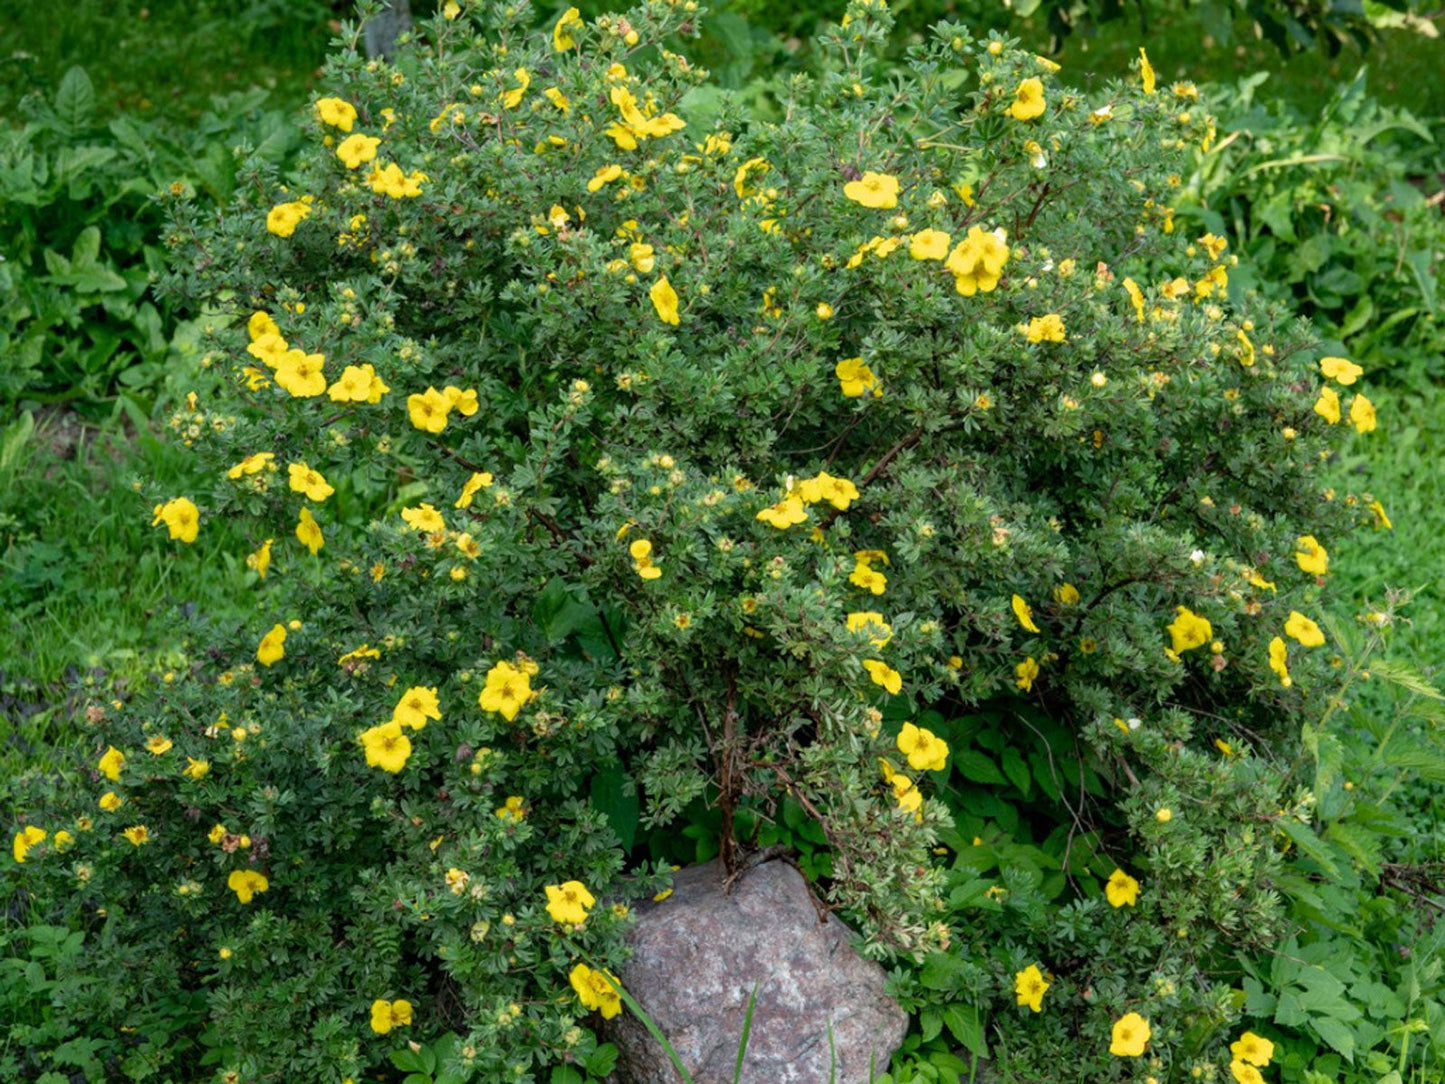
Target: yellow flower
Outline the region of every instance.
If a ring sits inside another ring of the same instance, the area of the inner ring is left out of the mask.
[[[846,625],[850,632],[866,631],[872,644],[881,650],[891,639],[892,633],[891,627],[880,613],[869,611],[855,612],[847,614]]]
[[[314,104],[317,117],[321,123],[338,128],[344,132],[350,132],[357,117],[356,109],[348,102],[339,98],[330,97],[320,99]]]
[[[1033,684],[1040,672],[1037,661],[1030,656],[1016,666],[1016,687],[1025,692],[1031,691]]]
[[[287,636],[287,628],[278,622],[261,640],[257,652],[257,660],[263,666],[269,667],[282,659],[285,655],[284,642]]]
[[[1331,388],[1326,386],[1321,388],[1319,397],[1314,405],[1313,410],[1330,424],[1337,424],[1341,416],[1339,395]]]
[[[965,238],[951,252],[945,265],[954,275],[956,292],[963,296],[973,296],[978,292],[992,292],[999,283],[1003,268],[1009,256],[1009,249],[998,233],[985,231],[980,226],[971,226]]]
[[[1230,1062],[1230,1072],[1237,1084],[1265,1084],[1264,1078],[1259,1069],[1239,1059]]]
[[[754,518],[781,530],[803,522],[809,518],[801,497],[786,497],[776,504],[758,512]]]
[[[504,92],[502,98],[502,104],[505,109],[514,109],[520,104],[531,81],[530,75],[524,68],[518,68],[513,72],[513,76],[517,81],[519,85]]]
[[[126,828],[122,832],[123,836],[137,848],[149,841],[149,837],[148,828],[144,825],[137,825]]]
[[[208,760],[192,758],[187,756],[188,765],[181,773],[194,780],[199,780],[209,773],[210,767]]]
[[[559,885],[546,885],[545,890],[548,900],[546,909],[552,920],[565,925],[579,925],[587,919],[589,909],[597,902],[589,890],[580,882],[573,880]]]
[[[294,397],[314,397],[323,394],[327,388],[327,381],[323,369],[325,359],[321,353],[308,354],[298,349],[288,349],[281,357],[276,368],[275,378],[277,385],[289,392]]]
[[[1132,305],[1136,313],[1136,321],[1143,321],[1145,306],[1143,294],[1136,282],[1131,278],[1125,278],[1122,284],[1129,296]]]
[[[1302,571],[1319,576],[1325,575],[1328,567],[1328,553],[1311,534],[1298,538],[1296,557],[1298,565]]]
[[[880,397],[883,393],[876,376],[860,357],[840,360],[835,367],[835,375],[839,380],[843,397],[858,398],[869,392],[875,397]]]
[[[153,735],[147,740],[146,745],[147,750],[154,755],[161,755],[169,751],[173,746],[173,742],[169,739],[160,735]]]
[[[303,494],[313,501],[322,502],[335,492],[334,488],[329,484],[321,473],[302,461],[288,466],[290,490]]]
[[[1041,631],[1033,621],[1031,608],[1021,596],[1014,594],[1011,601],[1012,609],[1020,625],[1028,632],[1037,634]]]
[[[55,849],[58,853],[63,853],[69,850],[74,842],[74,836],[69,831],[61,830],[55,833],[52,842]]]
[[[1018,1006],[1027,1006],[1034,1012],[1041,1012],[1043,996],[1051,984],[1045,981],[1042,973],[1036,965],[1032,964],[1015,975],[1015,991]]]
[[[770,167],[764,158],[756,157],[743,162],[735,171],[733,181],[733,188],[738,199],[743,199],[755,193],[756,189],[748,184],[750,176],[755,170],[758,174],[766,173]]]
[[[1015,92],[1014,100],[1007,109],[1007,113],[1016,120],[1025,121],[1033,119],[1043,114],[1046,108],[1042,82],[1037,78],[1029,78],[1020,82]]]
[[[338,380],[326,390],[331,401],[342,402],[373,403],[379,401],[381,395],[390,390],[375,373],[373,366],[368,363],[361,366],[347,365]]]
[[[658,316],[664,323],[675,326],[679,324],[678,303],[678,296],[666,277],[662,276],[649,288],[649,295],[653,303]]]
[[[216,823],[208,833],[208,840],[213,844],[219,845],[228,833],[227,828],[222,824]]]
[[[1209,642],[1213,636],[1211,624],[1207,619],[1190,611],[1187,607],[1180,606],[1176,608],[1177,617],[1167,627],[1171,637],[1171,650],[1176,654],[1197,648]]]
[[[497,808],[494,813],[499,819],[517,821],[525,819],[526,812],[524,799],[520,796],[509,796],[505,801],[503,806]]]
[[[593,177],[587,183],[587,190],[591,193],[595,193],[607,184],[618,179],[622,174],[621,166],[615,163],[598,168]]]
[[[611,1019],[621,1012],[620,985],[614,975],[604,970],[594,970],[584,964],[577,964],[570,973],[569,981],[584,1008],[599,1012],[603,1019]]]
[[[412,1022],[413,1007],[409,1001],[402,999],[390,1001],[379,999],[372,1002],[370,1021],[371,1029],[378,1034],[385,1034],[398,1027],[409,1026]]]
[[[269,882],[266,876],[254,870],[234,870],[228,875],[227,886],[236,892],[239,902],[243,904],[248,904],[252,901],[254,894],[266,892],[269,888]]]
[[[1072,607],[1078,605],[1080,598],[1078,590],[1071,584],[1066,582],[1053,590],[1053,597],[1057,603],[1066,607]]]
[[[816,504],[825,501],[840,510],[846,510],[853,500],[859,499],[859,492],[851,481],[833,476],[824,471],[813,478],[801,480],[790,490],[788,496],[800,498],[806,504]]]
[[[1156,74],[1147,56],[1144,48],[1140,47],[1139,51],[1140,63],[1140,72],[1143,84],[1143,90],[1146,95],[1154,94],[1156,89]]]
[[[575,47],[576,43],[570,32],[575,27],[583,27],[583,21],[580,17],[579,9],[575,7],[570,7],[562,15],[554,26],[553,33],[553,43],[555,51],[560,52],[566,51]]]
[[[901,690],[901,674],[880,660],[864,660],[863,665],[873,683],[882,687],[892,695],[897,695]]]
[[[511,722],[531,697],[530,676],[525,670],[518,669],[507,662],[503,661],[493,666],[486,676],[485,687],[479,695],[478,704],[485,711],[500,714]]]
[[[1126,873],[1121,869],[1116,868],[1105,885],[1105,896],[1112,907],[1134,906],[1137,902],[1140,886],[1136,879]]]
[[[890,209],[896,207],[899,184],[896,177],[871,171],[865,171],[860,179],[846,183],[843,191],[847,198],[866,207],[874,209]]]
[[[227,477],[234,480],[239,479],[245,475],[252,475],[267,469],[274,469],[274,455],[268,451],[247,456],[227,470]]]
[[[1040,317],[1032,318],[1027,325],[1021,327],[1028,341],[1035,344],[1043,342],[1064,342],[1066,338],[1065,327],[1061,318],[1058,314],[1051,313]]]
[[[1253,367],[1256,362],[1256,348],[1243,329],[1236,331],[1236,337],[1240,344],[1239,363],[1245,367]]]
[[[1229,1046],[1234,1059],[1254,1066],[1263,1067],[1270,1065],[1273,1056],[1274,1044],[1269,1040],[1250,1031],[1245,1031],[1238,1040]]]
[[[1173,816],[1172,810],[1166,807],[1160,807],[1155,814],[1156,820],[1160,823],[1167,823],[1171,821]]]
[[[1362,394],[1357,394],[1351,401],[1349,416],[1351,422],[1359,433],[1366,433],[1374,431],[1377,426],[1375,409],[1372,403]]]
[[[1285,624],[1285,633],[1305,647],[1311,647],[1322,646],[1325,642],[1325,636],[1317,624],[1312,620],[1296,611],[1292,611]]]
[[[490,472],[473,472],[464,485],[460,495],[454,505],[455,508],[462,509],[470,507],[475,495],[479,490],[493,486],[494,478]]]
[[[475,389],[464,389],[448,384],[442,391],[451,409],[455,409],[460,414],[465,417],[470,417],[478,411],[479,407],[478,395]]]
[[[265,580],[271,560],[271,547],[273,539],[267,538],[260,548],[246,557],[246,565],[257,572],[260,579]]]
[[[302,507],[295,533],[297,538],[313,555],[317,554],[324,544],[324,539],[320,528],[308,507]]]
[[[413,530],[431,533],[445,531],[445,522],[442,514],[429,503],[424,502],[416,507],[403,508],[400,514],[403,519]]]
[[[113,792],[108,791],[98,800],[98,804],[101,809],[107,812],[112,812],[119,808],[124,804],[124,800]]]
[[[198,536],[199,514],[196,505],[186,497],[179,497],[154,507],[153,527],[165,523],[171,539],[187,543],[193,543]]]
[[[393,711],[392,721],[402,726],[418,730],[424,728],[428,719],[440,721],[441,717],[436,687],[411,687],[404,692]]]
[[[1269,668],[1278,675],[1282,687],[1287,688],[1292,687],[1292,679],[1288,671],[1287,665],[1288,657],[1287,646],[1282,638],[1275,636],[1270,642],[1268,650],[1269,654]]]
[[[113,746],[109,746],[98,762],[97,767],[101,774],[112,781],[119,781],[121,772],[124,767],[126,759],[125,754]]]
[[[424,393],[409,395],[407,402],[409,419],[414,427],[429,433],[437,434],[444,430],[451,404],[444,394],[429,386]]]
[[[288,238],[293,235],[296,228],[311,212],[311,206],[302,200],[275,205],[268,213],[266,222],[267,230],[274,235],[283,238]]]
[[[1380,501],[1374,500],[1368,506],[1373,518],[1373,525],[1376,530],[1387,530],[1392,529],[1393,525]]]
[[[661,577],[662,571],[654,562],[652,557],[653,547],[651,541],[644,539],[636,539],[629,546],[629,552],[634,562],[633,568],[643,580],[654,580]]]
[[[909,251],[912,258],[919,261],[932,260],[944,260],[948,254],[951,237],[947,232],[929,228],[916,233],[911,237]]]
[[[854,554],[855,567],[849,577],[849,582],[876,595],[881,595],[885,592],[887,582],[886,575],[872,566],[875,561],[881,561],[885,564],[889,563],[886,555],[881,551],[859,551]]]
[[[1151,1031],[1148,1021],[1137,1013],[1129,1012],[1113,1024],[1110,1053],[1117,1056],[1137,1057],[1142,1055],[1151,1035]]]
[[[411,742],[403,731],[401,724],[393,720],[368,729],[360,735],[365,754],[367,764],[393,774],[399,773],[403,769],[412,750]]]
[[[910,722],[904,722],[896,742],[898,750],[906,756],[909,766],[918,771],[930,770],[939,771],[944,770],[949,752],[947,743],[927,729],[918,727]]]
[[[350,171],[357,169],[366,162],[374,160],[380,139],[357,133],[349,136],[336,148],[336,155]]]
[[[37,827],[32,825],[16,833],[13,840],[12,852],[16,863],[24,863],[29,850],[43,841],[47,838],[47,832]]]
[[[1332,379],[1344,386],[1352,385],[1363,373],[1363,369],[1345,358],[1333,356],[1328,356],[1320,359],[1319,365],[1321,373],[1328,379]]]

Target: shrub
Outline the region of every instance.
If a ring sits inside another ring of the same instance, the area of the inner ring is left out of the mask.
[[[261,620],[220,639],[190,678],[131,702],[92,705],[83,830],[31,845],[23,871],[39,898],[67,898],[108,968],[126,967],[152,1005],[205,988],[210,1062],[241,1077],[354,1078],[398,1041],[460,1033],[449,1068],[485,1080],[531,1080],[549,1064],[604,1065],[568,975],[619,969],[628,903],[664,887],[668,836],[702,803],[716,807],[724,859],[780,825],[809,824],[828,844],[820,889],[860,926],[873,955],[913,960],[955,937],[933,846],[967,849],[926,777],[975,779],[996,761],[1012,779],[1080,780],[1108,830],[1083,835],[1047,882],[1053,899],[1071,878],[1091,946],[1058,966],[1101,970],[1071,1001],[1091,1043],[1160,993],[1142,977],[1171,974],[1182,1013],[1208,1003],[1213,949],[1268,946],[1282,927],[1263,832],[1223,869],[1244,901],[1236,915],[1190,875],[1226,852],[1239,818],[1264,815],[1285,787],[1262,766],[1220,767],[1214,741],[1288,742],[1320,703],[1329,665],[1313,630],[1334,539],[1371,517],[1364,500],[1323,492],[1316,473],[1345,416],[1370,429],[1374,417],[1347,361],[1322,364],[1307,328],[1276,306],[1236,311],[1225,297],[1232,261],[1218,237],[1183,235],[1169,210],[1188,148],[1214,136],[1192,85],[1157,86],[1150,68],[1094,105],[1053,83],[1052,63],[945,22],[898,72],[875,59],[891,25],[883,5],[855,0],[776,124],[742,125],[736,103],[663,43],[694,25],[694,4],[657,1],[622,15],[524,33],[525,5],[446,9],[393,65],[362,60],[350,30],[294,177],[253,159],[223,214],[177,196],[170,244],[184,255],[179,287],[215,312],[206,362],[219,381],[178,420],[217,480],[209,493],[151,493],[155,522],[181,545],[223,517],[251,531]],[[1155,839],[1155,800],[1205,802],[1198,825],[1176,840]],[[66,812],[53,800],[29,820],[55,833]],[[117,992],[112,1018],[140,1028],[143,1014]],[[1160,1023],[1152,1049],[1169,1055],[1183,1040]],[[1023,875],[1008,883],[1020,901],[1045,898]]]

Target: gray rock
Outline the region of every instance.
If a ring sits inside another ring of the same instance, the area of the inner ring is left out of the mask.
[[[741,1084],[867,1084],[871,1072],[883,1073],[906,1031],[907,1016],[884,991],[885,972],[851,948],[848,929],[834,917],[822,925],[802,876],[786,863],[775,861],[761,864],[740,878],[725,896],[719,861],[677,873],[672,897],[640,907],[631,940],[633,955],[620,980],[671,1043],[696,1084],[732,1084],[748,1002],[756,985],[756,1000]],[[610,1036],[622,1051],[614,1079],[627,1084],[680,1084],[680,1078],[664,1051],[629,1011],[612,1021]]]

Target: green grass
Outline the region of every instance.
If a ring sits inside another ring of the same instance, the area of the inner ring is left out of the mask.
[[[1334,478],[1339,490],[1370,491],[1383,504],[1394,526],[1388,531],[1363,531],[1343,540],[1332,552],[1331,570],[1340,602],[1359,608],[1382,600],[1388,588],[1411,589],[1415,596],[1394,636],[1392,651],[1438,680],[1445,663],[1445,498],[1445,476],[1437,469],[1445,455],[1445,386],[1429,385],[1405,391],[1372,386],[1367,391],[1377,404],[1379,430],[1357,438],[1335,466]]]
[[[193,546],[170,541],[164,528],[151,527],[151,506],[135,486],[150,494],[194,494],[201,483],[187,451],[147,433],[135,435],[85,428],[62,435],[60,422],[51,419],[23,442],[12,441],[0,470],[0,746],[0,774],[17,760],[33,764],[51,742],[64,740],[77,701],[134,685],[186,665],[191,644],[204,642],[207,625],[237,619],[249,605],[248,573],[243,564],[250,543],[231,534],[224,520],[207,520]],[[9,432],[22,433],[19,422]]]
[[[1332,58],[1321,49],[1285,59],[1269,43],[1238,37],[1225,44],[1203,35],[1186,13],[1155,20],[1145,33],[1136,21],[1125,19],[1106,24],[1093,35],[1077,34],[1067,39],[1055,59],[1065,67],[1060,77],[1081,86],[1093,79],[1125,76],[1137,58],[1139,45],[1145,45],[1162,83],[1177,80],[1229,83],[1265,70],[1271,73],[1265,96],[1283,99],[1308,111],[1316,110],[1364,64],[1370,68],[1369,88],[1383,103],[1408,108],[1418,116],[1445,117],[1445,87],[1438,75],[1445,67],[1445,38],[1433,39],[1405,30],[1382,31],[1379,42],[1366,52],[1350,46]]]
[[[28,90],[53,88],[70,65],[85,66],[106,112],[131,110],[146,118],[165,117],[181,121],[196,119],[205,109],[211,96],[257,86],[273,90],[277,103],[303,102],[317,69],[325,59],[338,14],[349,15],[352,5],[321,0],[74,0],[66,3],[10,3],[0,25],[0,103],[9,115],[15,102]]]

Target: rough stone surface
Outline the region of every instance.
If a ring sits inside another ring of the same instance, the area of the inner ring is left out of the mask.
[[[631,939],[634,955],[620,980],[674,1047],[696,1084],[732,1084],[748,1001],[756,982],[757,996],[741,1082],[751,1084],[867,1084],[871,1065],[884,1072],[907,1027],[906,1015],[884,991],[885,972],[851,948],[848,929],[834,917],[821,925],[802,876],[787,863],[772,861],[752,869],[724,895],[720,862],[678,872],[671,898],[642,906]],[[614,1019],[610,1037],[622,1050],[614,1080],[622,1084],[679,1084],[680,1078],[662,1049],[630,1012]]]

